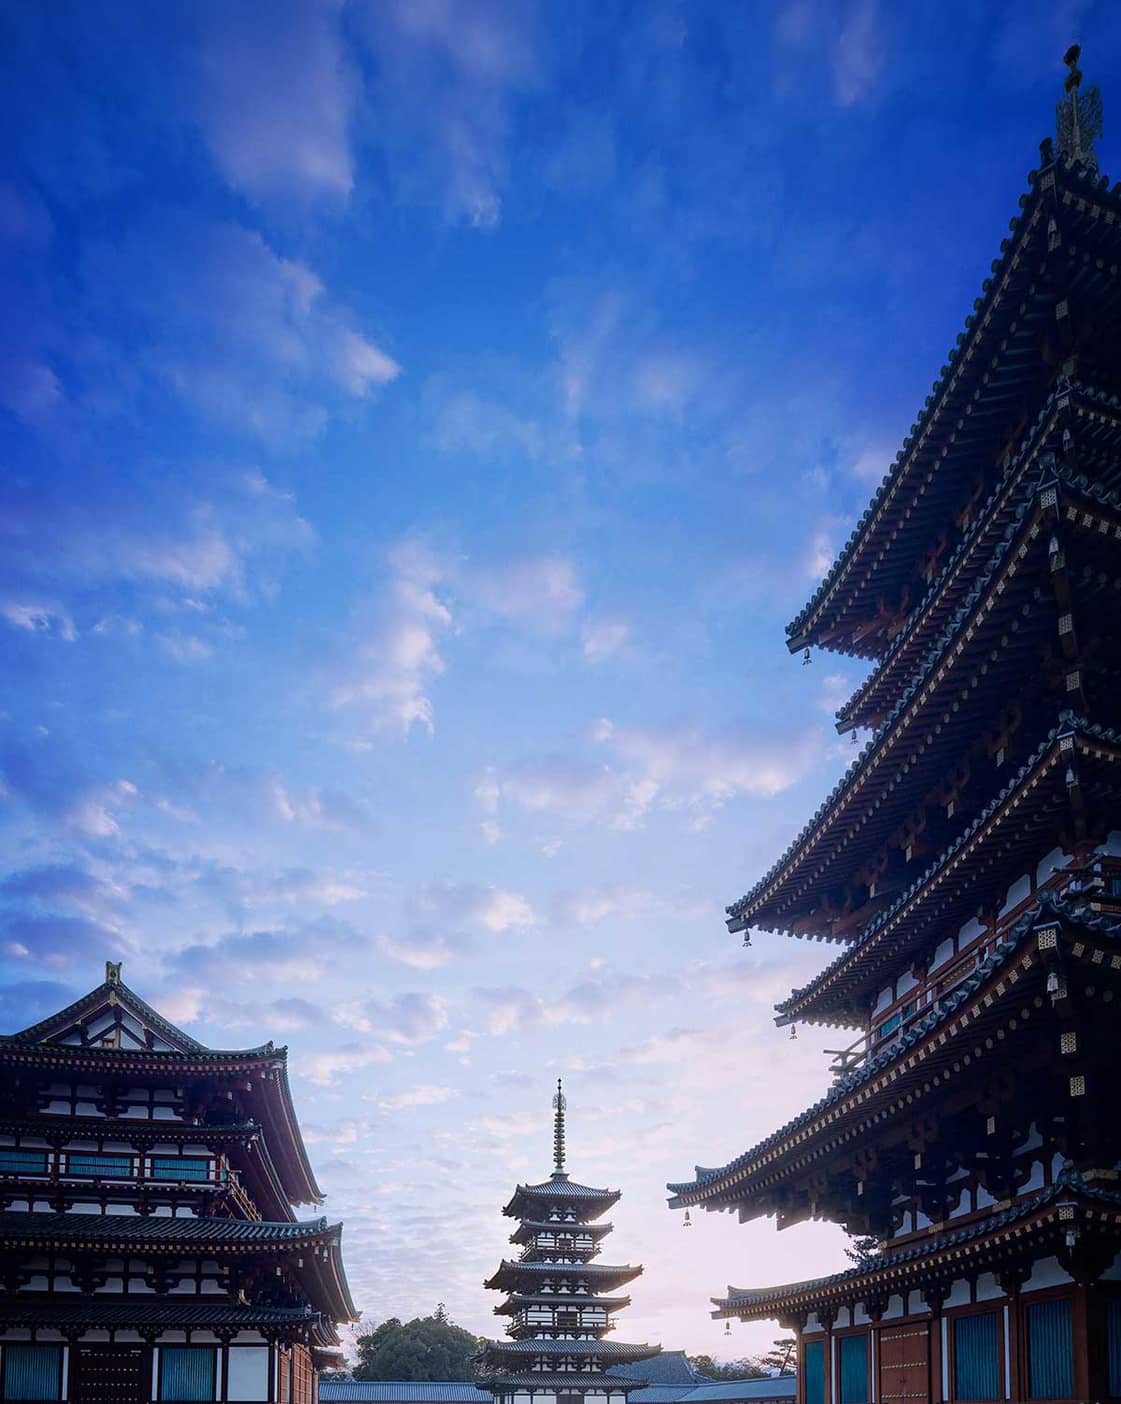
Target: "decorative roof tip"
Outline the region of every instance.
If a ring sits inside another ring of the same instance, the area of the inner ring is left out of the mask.
[[[122,961],[114,962],[107,960],[105,962],[105,983],[113,988],[122,985],[121,975]]]
[[[1103,133],[1103,103],[1100,88],[1096,85],[1081,92],[1083,74],[1077,65],[1082,51],[1080,44],[1072,44],[1065,53],[1063,61],[1069,71],[1064,83],[1065,96],[1058,102],[1056,110],[1056,143],[1060,152],[1076,162],[1083,164],[1096,173],[1098,169],[1098,160],[1094,147],[1095,142]]]
[[[566,1101],[562,1087],[562,1079],[557,1077],[557,1090],[552,1103],[554,1111],[554,1167],[551,1178],[568,1178],[565,1169],[565,1123]]]

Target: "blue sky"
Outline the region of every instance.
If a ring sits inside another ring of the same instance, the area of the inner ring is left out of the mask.
[[[737,1154],[824,1091],[829,1033],[775,1031],[770,1005],[824,962],[823,950],[765,936],[744,952],[720,916],[795,834],[851,756],[829,724],[859,670],[823,656],[806,669],[785,651],[782,629],[819,579],[900,443],[985,276],[1052,118],[1066,44],[1081,37],[1087,78],[1106,85],[1105,170],[1117,170],[1107,77],[1121,64],[1121,13],[1105,3],[573,3],[490,0],[288,0],[158,5],[83,2],[5,7],[0,92],[7,168],[0,186],[0,641],[4,662],[0,708],[0,1014],[5,1030],[25,1025],[99,982],[104,958],[124,958],[126,981],[207,1043],[288,1042],[297,1101],[361,1305],[373,1317],[427,1311],[439,1298],[470,1328],[498,1333],[482,1283],[506,1244],[499,1210],[514,1182],[549,1171],[551,1082],[567,1078],[572,1172],[622,1188],[613,1253],[646,1264],[621,1336],[737,1354],[771,1338],[765,1324],[724,1338],[706,1314],[709,1293],[843,1266],[838,1231],[703,1217],[688,1234],[664,1207],[664,1182]]]

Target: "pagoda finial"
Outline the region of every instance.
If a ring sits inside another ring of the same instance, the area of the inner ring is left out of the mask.
[[[557,1084],[557,1090],[552,1103],[554,1110],[554,1176],[565,1176],[565,1123],[566,1101],[562,1088],[562,1080],[558,1077]]]
[[[1099,164],[1093,143],[1102,135],[1103,121],[1103,104],[1100,88],[1096,85],[1082,92],[1081,87],[1083,75],[1078,66],[1081,50],[1080,44],[1072,44],[1064,56],[1064,63],[1069,71],[1064,83],[1065,96],[1059,101],[1056,111],[1056,135],[1059,152],[1097,172]]]

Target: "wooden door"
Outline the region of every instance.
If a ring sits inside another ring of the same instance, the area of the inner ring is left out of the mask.
[[[932,1397],[930,1390],[930,1347],[929,1326],[924,1324],[879,1329],[877,1345],[879,1366],[879,1400],[884,1404],[896,1404],[930,1404]]]
[[[145,1404],[151,1398],[148,1375],[149,1351],[142,1345],[78,1345],[71,1348],[69,1394],[72,1404]]]

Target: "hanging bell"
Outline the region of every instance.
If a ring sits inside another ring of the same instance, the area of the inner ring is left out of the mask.
[[[687,1229],[692,1227],[690,1211],[686,1208],[683,1221],[683,1227]]]
[[[731,1325],[730,1320],[726,1320],[725,1325],[725,1331],[724,1333],[726,1336],[731,1334]]]
[[[752,943],[751,940],[750,933],[745,931],[742,943],[745,948],[750,947]]]
[[[806,647],[803,654],[802,663],[803,666],[808,666],[811,661],[811,652],[809,647]]]
[[[797,1036],[796,1025],[791,1024],[790,1040],[796,1040]]]

